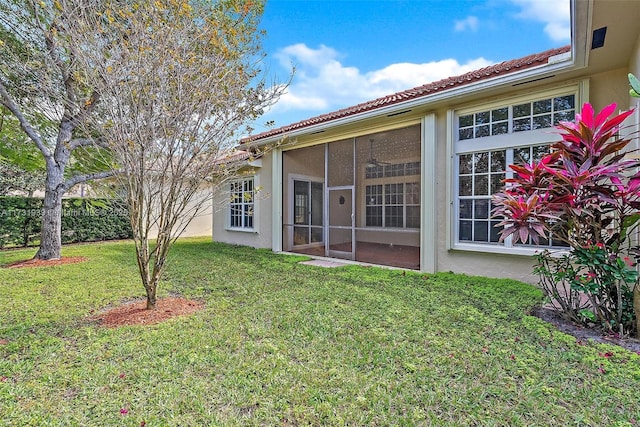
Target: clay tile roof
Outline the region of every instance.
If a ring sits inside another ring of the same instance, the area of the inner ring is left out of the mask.
[[[569,46],[564,46],[521,58],[503,62],[457,76],[448,78],[389,95],[332,112],[324,114],[244,138],[241,140],[241,144],[257,141],[315,125],[362,113],[409,100],[418,98],[477,82],[546,64],[551,57],[571,51]]]

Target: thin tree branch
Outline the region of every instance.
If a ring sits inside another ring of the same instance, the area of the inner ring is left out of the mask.
[[[10,96],[2,82],[0,82],[0,95],[3,105],[11,111],[14,116],[18,119],[21,127],[28,136],[36,145],[46,159],[49,160],[53,155],[51,151],[44,143],[36,130],[20,110],[20,109],[11,96]]]
[[[110,147],[104,140],[100,138],[96,139],[90,138],[73,138],[68,144],[68,151],[72,151],[77,148],[82,147],[86,147],[95,146],[107,149]]]
[[[74,176],[66,180],[63,185],[63,189],[66,191],[73,187],[73,186],[84,182],[108,178],[116,175],[122,172],[119,170],[110,170],[106,171],[94,173],[79,175]]]

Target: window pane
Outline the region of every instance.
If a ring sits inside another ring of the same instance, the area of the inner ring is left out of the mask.
[[[473,128],[468,128],[464,129],[460,129],[459,132],[459,140],[473,139]]]
[[[366,187],[366,205],[382,205],[382,185],[370,185]]]
[[[530,102],[525,104],[515,105],[513,108],[513,116],[514,118],[525,117],[529,116],[531,113],[531,106]]]
[[[477,242],[488,242],[488,221],[474,221],[474,233],[473,240]]]
[[[489,125],[483,125],[476,128],[476,132],[475,137],[478,138],[482,137],[486,137],[490,135],[490,130]]]
[[[366,226],[371,226],[382,227],[382,206],[366,206]]]
[[[420,162],[411,162],[406,164],[405,169],[405,174],[409,176],[410,175],[419,175],[420,173]]]
[[[531,130],[531,120],[528,118],[523,118],[525,119],[520,119],[514,120],[513,127],[513,132],[516,132],[527,131]]]
[[[501,122],[492,125],[492,135],[507,134],[508,132],[508,123],[506,122]]]
[[[551,99],[548,99],[544,100],[533,102],[533,114],[540,114],[547,113],[551,112]]]
[[[241,211],[237,205],[232,205],[230,208],[230,226],[233,227],[240,227],[241,225]]]
[[[405,203],[409,205],[416,205],[420,203],[420,198],[419,183],[405,183],[405,199],[406,197]]]
[[[506,165],[506,151],[495,151],[491,152],[491,172],[498,172],[505,171]]]
[[[496,227],[499,222],[500,221],[491,221],[490,224],[490,241],[494,243],[498,243],[499,241],[499,234],[503,227]]]
[[[549,147],[545,145],[541,146],[536,146],[532,148],[533,154],[533,162],[536,163],[540,162],[545,155],[549,153]]]
[[[308,224],[310,208],[309,207],[309,189],[310,185],[309,182],[303,181],[294,181],[294,190],[295,194],[294,203],[294,224]]]
[[[504,173],[499,173],[501,174],[493,174],[490,176],[491,182],[491,194],[495,194],[503,190],[504,185],[503,181],[506,177]]]
[[[385,206],[385,227],[403,227],[403,206]]]
[[[380,165],[375,165],[377,166],[368,166],[366,169],[366,178],[370,179],[373,178],[379,178],[384,176],[384,166]]]
[[[247,228],[252,228],[253,226],[253,206],[251,205],[245,205],[244,214],[244,222],[245,222],[244,226]]]
[[[294,245],[304,245],[309,244],[309,229],[305,227],[294,227],[294,234],[293,241]]]
[[[474,188],[474,195],[489,195],[488,190],[488,175],[476,175],[475,177]]]
[[[462,174],[471,174],[472,172],[472,158],[473,158],[471,154],[465,154],[459,156],[459,173]]]
[[[554,114],[554,125],[556,125],[562,121],[566,121],[570,122],[574,121],[575,117],[575,111],[561,111],[563,112],[558,112]]]
[[[472,176],[461,176],[459,179],[459,195],[462,196],[470,196],[472,193]]]
[[[476,117],[475,118],[476,122],[475,125],[491,123],[490,122],[490,113],[491,112],[488,111],[484,112],[476,113]]]
[[[419,206],[406,206],[406,228],[420,228],[420,210]]]
[[[561,240],[552,239],[551,243],[553,246],[562,247],[568,247],[568,244],[565,242]]]
[[[533,128],[536,129],[546,128],[551,127],[551,115],[550,114],[546,115],[533,117]]]
[[[506,107],[502,108],[496,109],[492,111],[492,120],[493,122],[507,120],[508,118],[508,107]]]
[[[477,219],[488,219],[489,215],[489,202],[488,198],[483,200],[475,200],[474,203],[474,218]]]
[[[530,147],[525,147],[527,148],[520,148],[514,149],[514,163],[518,165],[521,165],[530,164],[531,160]]]
[[[481,153],[475,153],[474,156],[474,173],[484,173],[488,172],[488,161],[489,153],[487,152],[483,152]]]
[[[468,114],[470,115],[460,116],[459,119],[459,127],[461,128],[466,127],[473,126],[473,114]]]
[[[462,241],[471,241],[472,239],[472,221],[467,220],[465,221],[459,221],[459,240]]]
[[[311,225],[322,226],[323,224],[323,198],[324,194],[323,187],[323,183],[319,182],[312,182],[311,185]]]
[[[385,184],[385,204],[403,204],[403,184]]]
[[[575,109],[575,95],[566,95],[568,96],[558,97],[554,98],[553,103],[554,101],[554,111],[564,110],[568,110]]]
[[[314,243],[323,242],[323,229],[314,227],[312,228],[311,229],[311,243]]]
[[[473,201],[471,200],[461,200],[459,204],[459,218],[462,219],[471,219],[472,217],[472,209]]]
[[[390,177],[403,176],[404,174],[404,163],[400,163],[400,164],[387,165],[385,169],[385,177]]]

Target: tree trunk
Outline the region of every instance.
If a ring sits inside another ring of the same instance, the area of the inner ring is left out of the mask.
[[[157,287],[157,283],[151,283],[146,289],[147,296],[147,300],[146,309],[148,310],[152,310],[156,309],[157,299],[156,295]]]
[[[132,224],[134,239],[136,246],[136,258],[144,288],[145,288],[147,298],[146,309],[149,310],[153,310],[156,308],[157,298],[157,289],[158,281],[150,272],[149,241],[144,237],[139,237],[140,230],[138,227],[138,222],[132,218]]]
[[[42,214],[42,223],[40,243],[40,247],[34,258],[43,260],[58,259],[61,257],[61,233],[62,211],[62,196],[64,192],[62,191],[63,177],[62,172],[53,168],[48,168]]]

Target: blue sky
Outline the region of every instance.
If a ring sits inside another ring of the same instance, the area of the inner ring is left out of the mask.
[[[292,83],[281,100],[254,124],[256,134],[269,128],[264,124],[271,120],[278,127],[379,97],[500,62],[570,43],[569,0],[268,0],[261,26],[267,33],[263,43],[267,55],[266,68],[270,79],[286,80],[293,65],[296,69]]]

